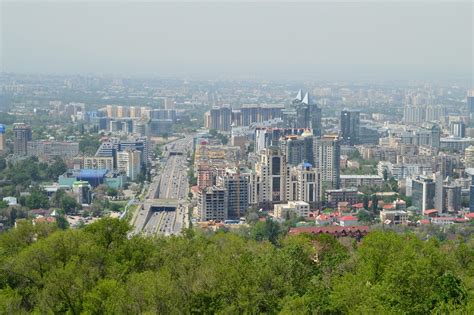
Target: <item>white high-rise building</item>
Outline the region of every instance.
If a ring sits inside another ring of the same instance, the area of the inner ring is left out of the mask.
[[[117,152],[117,169],[122,172],[126,174],[131,181],[135,181],[140,173],[141,169],[141,152],[137,150],[129,149],[125,149],[127,150]]]
[[[295,167],[290,168],[287,176],[286,199],[290,201],[304,201],[310,204],[314,204],[321,201],[321,191],[322,187],[321,182],[321,174],[318,168],[313,168],[311,164],[307,163],[303,163]]]
[[[93,157],[84,157],[83,161],[83,165],[85,169],[106,169],[110,171],[114,170],[114,161],[113,157],[101,157],[95,156]]]
[[[321,200],[321,174],[318,169],[312,167],[311,164],[304,163],[297,167],[298,189],[298,201],[304,201],[310,203],[310,204],[318,202]]]
[[[250,192],[250,199],[252,203],[274,203],[284,201],[286,200],[286,185],[287,167],[286,158],[282,153],[280,149],[272,147],[267,149],[262,150],[259,156],[259,160],[255,165],[255,173],[251,175]]]
[[[474,168],[474,146],[472,145],[468,147],[467,147],[464,152],[464,164],[466,168]]]
[[[425,108],[423,106],[415,105],[405,105],[404,110],[404,122],[408,124],[416,124],[420,123],[424,121]]]
[[[445,120],[447,116],[447,112],[445,107],[440,105],[429,105],[426,107],[425,114],[425,121],[430,122]]]
[[[313,146],[314,154],[315,167],[319,169],[321,174],[321,178],[324,188],[329,189],[338,189],[340,185],[340,141],[337,135],[325,135],[320,138],[316,138]]]

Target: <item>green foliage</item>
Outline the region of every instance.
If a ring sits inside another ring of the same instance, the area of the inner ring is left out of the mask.
[[[69,229],[69,224],[67,220],[64,216],[60,215],[56,217],[56,222],[59,229],[66,230],[68,227]]]
[[[8,207],[8,203],[6,201],[0,200],[0,209],[4,209]]]
[[[82,153],[87,154],[93,155],[96,152],[100,145],[100,143],[99,139],[95,136],[89,135],[85,135],[87,136],[82,137],[80,141],[79,142],[79,149]]]
[[[127,237],[130,228],[124,221],[106,218],[79,230],[59,230],[55,225],[22,223],[18,227],[0,235],[0,313],[11,314],[27,313],[106,314],[178,314],[201,313],[247,314],[268,313],[294,314],[393,313],[406,314],[451,313],[467,314],[473,311],[474,275],[474,242],[451,242],[423,241],[410,234],[374,232],[365,237],[359,246],[345,246],[338,240],[328,235],[302,235],[282,237],[277,231],[276,222],[270,220],[256,223],[257,230],[252,232],[259,241],[232,233],[217,232],[205,235],[194,230],[188,230],[180,237],[157,238]],[[268,241],[272,233],[279,234],[275,245]]]
[[[268,217],[265,221],[259,221],[254,225],[251,230],[251,237],[258,241],[268,240],[273,244],[277,244],[279,237],[285,232],[282,228],[279,223]]]
[[[13,115],[9,114],[6,112],[0,112],[0,124],[9,125],[11,125],[16,122],[16,117]]]
[[[363,208],[366,210],[370,209],[369,208],[369,197],[366,195],[364,195],[363,198]]]
[[[229,139],[226,135],[220,133],[216,130],[215,129],[211,129],[210,128],[209,133],[213,138],[216,138],[220,140],[223,145],[226,145],[228,143]]]
[[[59,209],[61,209],[64,213],[68,214],[72,214],[76,212],[81,207],[73,196],[67,194],[64,190],[60,189],[55,193],[53,195],[50,201],[51,205]]]
[[[372,221],[373,220],[373,216],[372,215],[369,211],[362,209],[363,210],[359,210],[358,214],[357,212],[357,217],[359,221],[363,222],[367,222],[368,223]]]
[[[36,186],[31,189],[30,190],[30,195],[27,196],[23,198],[20,198],[20,203],[30,209],[37,209],[42,208],[46,209],[49,208],[49,199],[47,196],[45,191],[37,186]]]
[[[364,313],[370,310],[380,312],[408,313],[413,314],[429,313],[435,308],[447,302],[458,306],[467,304],[467,294],[464,285],[459,276],[454,274],[456,267],[452,262],[448,254],[440,250],[439,244],[435,241],[424,242],[412,235],[399,235],[392,233],[375,232],[365,238],[356,255],[356,267],[353,273],[347,273],[341,278],[336,279],[332,295],[334,305],[338,311]],[[349,290],[351,286],[357,286],[358,290]]]
[[[210,128],[209,133],[212,137],[216,137],[218,135],[218,131],[215,129],[211,129]]]
[[[373,213],[376,213],[378,209],[378,199],[376,195],[374,193],[371,197],[371,208],[373,209],[371,209]]]
[[[59,158],[55,158],[54,162],[48,166],[47,171],[47,177],[50,179],[57,179],[59,175],[60,175],[64,174],[67,170],[67,166],[65,162],[61,159]]]
[[[111,197],[117,197],[118,195],[118,190],[114,188],[111,187],[107,189],[107,195]]]
[[[163,153],[162,148],[163,150],[163,145],[156,145],[155,148],[154,152],[156,156],[157,157],[161,157]]]
[[[59,175],[63,174],[66,170],[66,165],[62,159],[57,158],[50,164],[38,161],[38,159],[34,157],[30,157],[15,163],[8,163],[2,170],[1,159],[0,160],[0,179],[6,179],[12,183],[2,186],[0,197],[12,195],[18,196],[19,192],[27,190],[30,185],[36,185],[46,181],[56,181]]]
[[[227,144],[229,140],[229,139],[226,135],[220,134],[218,134],[217,138],[220,140],[223,145],[227,145]]]
[[[7,164],[5,158],[1,157],[0,158],[0,172],[4,170],[7,166]]]

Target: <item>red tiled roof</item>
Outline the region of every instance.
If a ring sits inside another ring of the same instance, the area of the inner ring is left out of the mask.
[[[358,219],[358,218],[354,216],[350,216],[350,215],[348,216],[344,216],[339,219],[341,221],[357,221]]]
[[[436,213],[439,211],[435,209],[428,209],[430,210],[425,210],[424,213],[427,214],[431,214]]]
[[[474,219],[474,212],[470,213],[468,213],[464,216],[468,219]]]
[[[392,204],[385,204],[387,205],[383,205],[383,209],[395,209],[395,206]]]
[[[447,217],[433,217],[432,220],[437,220],[435,221],[442,220],[457,222],[464,222],[467,220],[463,218]]]
[[[318,218],[315,219],[320,220],[329,220],[331,219],[331,215],[322,214],[316,217]]]
[[[312,234],[326,233],[330,234],[346,232],[369,232],[369,227],[367,226],[351,226],[347,227],[337,226],[330,226],[326,227],[301,227],[291,228],[289,232],[289,234],[296,235],[302,233],[314,233]]]
[[[53,217],[39,217],[41,218],[36,218],[35,221],[37,223],[41,223],[46,222],[51,223],[56,221],[57,220]]]
[[[420,224],[430,224],[430,220],[426,219],[421,219],[423,220],[419,220]]]

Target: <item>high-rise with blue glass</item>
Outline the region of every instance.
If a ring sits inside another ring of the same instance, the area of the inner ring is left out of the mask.
[[[5,136],[5,131],[6,129],[4,125],[0,124],[0,154],[5,152],[6,151]]]

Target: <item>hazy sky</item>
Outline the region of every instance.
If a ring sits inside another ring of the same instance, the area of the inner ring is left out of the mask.
[[[104,73],[177,76],[181,75],[275,77],[355,78],[360,77],[398,78],[447,77],[472,75],[473,44],[473,5],[471,1],[457,2],[386,2],[382,3],[350,1],[345,3],[316,2],[312,3],[218,3],[214,2],[172,3],[158,3],[127,1],[103,1],[99,3],[70,1],[58,2],[14,2],[1,0],[1,70],[9,72],[48,73]]]

